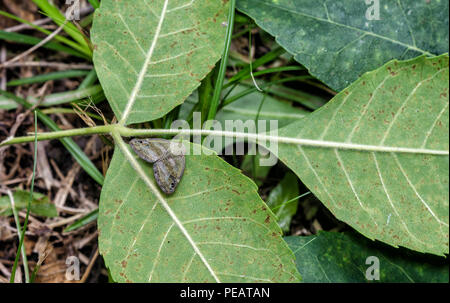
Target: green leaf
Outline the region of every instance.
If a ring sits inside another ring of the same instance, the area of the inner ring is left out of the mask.
[[[175,193],[169,196],[162,194],[156,186],[150,164],[140,160],[120,138],[116,136],[116,149],[101,193],[98,223],[100,232],[99,247],[106,264],[116,282],[296,282],[299,278],[292,253],[282,239],[282,234],[273,215],[258,195],[256,185],[234,168],[215,155],[186,155],[186,169]]]
[[[296,214],[298,205],[298,199],[287,203],[285,203],[299,196],[299,190],[298,186],[297,177],[292,173],[288,172],[282,180],[270,193],[267,199],[266,203],[271,209],[274,213],[278,219],[278,223],[281,229],[285,232],[289,232],[290,228],[290,224],[293,216]]]
[[[406,250],[398,251],[392,248],[367,239],[353,232],[347,233],[325,232],[321,231],[318,235],[301,237],[296,235],[284,238],[296,255],[297,268],[302,275],[303,282],[314,283],[330,282],[335,283],[353,283],[371,282],[400,283],[405,282],[432,283],[430,282],[449,283],[448,263],[446,259],[428,255],[421,255]],[[366,279],[366,271],[373,263],[366,264],[366,259],[371,256],[377,257],[379,261],[379,281],[374,280],[370,281]]]
[[[377,239],[394,246],[403,246],[414,250],[436,254],[448,253],[449,189],[449,96],[448,55],[428,59],[423,56],[409,61],[392,61],[376,70],[365,75],[334,98],[325,106],[299,121],[279,130],[280,136],[301,138],[307,145],[280,145],[278,153],[280,159],[297,174],[303,182],[330,210],[335,216],[371,239]]]
[[[98,76],[112,109],[121,123],[128,124],[149,121],[163,116],[185,100],[200,83],[221,56],[226,28],[220,24],[226,21],[227,1],[211,1],[207,0],[179,1],[158,0],[149,2],[144,0],[134,1],[132,5],[125,1],[106,0],[101,2],[101,8],[96,10],[91,34],[93,43],[95,44],[94,63]]]
[[[48,197],[40,193],[35,192],[32,199],[31,204],[30,212],[36,215],[46,217],[58,217],[57,211],[55,205],[50,202]],[[19,211],[26,208],[30,195],[29,191],[17,190],[13,193],[15,208]],[[5,195],[5,196],[0,197],[0,216],[9,216],[13,214],[11,206],[11,202],[9,196]]]
[[[364,73],[378,67],[392,59],[409,59],[423,54],[437,55],[447,52],[449,38],[448,23],[449,1],[418,1],[414,0],[392,1],[380,1],[380,20],[367,20],[366,13],[374,4],[367,5],[365,1],[357,0],[338,1],[282,0],[241,0],[237,2],[239,9],[253,18],[257,24],[276,38],[277,42],[293,55],[295,59],[309,69],[310,73],[337,91],[342,90]]]
[[[255,120],[258,116],[258,120],[274,120],[278,121],[278,127],[282,127],[297,121],[310,113],[310,112],[297,107],[293,107],[292,103],[281,101],[269,96],[264,96],[264,93],[256,91],[241,98],[223,107],[218,113],[215,119],[219,121],[224,126],[226,120],[240,120],[244,121],[251,120]],[[246,90],[246,86],[242,85],[238,85],[229,96],[232,97]]]

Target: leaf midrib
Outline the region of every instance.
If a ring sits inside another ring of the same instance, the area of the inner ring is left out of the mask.
[[[131,94],[130,98],[127,104],[119,123],[123,125],[126,121],[137,98],[138,94],[141,89],[146,74],[153,55],[153,53],[156,47],[157,43],[167,11],[167,8],[169,0],[165,0],[160,17],[151,45],[146,55],[144,64],[143,65]]]
[[[183,224],[171,208],[166,200],[145,173],[142,168],[131,153],[126,144],[121,137],[117,132],[113,132],[112,134],[116,143],[123,153],[125,157],[141,178],[153,193],[161,205],[166,211],[169,215],[175,224],[188,241],[194,251],[200,258],[202,262],[216,282],[220,283],[220,280],[193,239],[192,238]]]

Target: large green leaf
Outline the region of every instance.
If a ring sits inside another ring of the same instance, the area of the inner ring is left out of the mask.
[[[226,28],[221,24],[226,21],[227,1],[190,0],[153,0],[122,1],[102,0],[100,9],[96,10],[93,27],[91,33],[94,46],[94,55],[93,59],[98,76],[112,109],[119,120],[126,124],[148,121],[161,117],[185,100],[219,59],[223,48]]]
[[[293,236],[284,238],[296,255],[297,267],[301,274],[303,282],[312,283],[331,282],[335,283],[340,282],[348,283],[361,282],[410,282],[433,282],[448,283],[449,279],[448,263],[446,259],[432,256],[420,255],[407,250],[397,251],[391,248],[353,233],[320,232],[316,235],[303,237]],[[379,280],[366,280],[366,272],[373,263],[365,264],[368,257],[377,257],[379,261]]]
[[[292,253],[282,239],[280,230],[274,216],[257,194],[257,188],[253,182],[215,155],[186,156],[186,167],[182,179],[173,195],[167,196],[159,192],[155,186],[151,166],[137,158],[129,147],[119,141],[120,148],[116,149],[107,174],[100,201],[100,212],[98,221],[100,233],[99,246],[106,264],[115,280],[121,282],[293,282],[299,279]]]
[[[365,75],[334,98],[325,106],[299,121],[279,130],[281,136],[303,139],[305,145],[298,146],[283,144],[279,146],[279,158],[296,173],[305,184],[336,216],[370,238],[380,240],[394,246],[402,246],[419,251],[437,254],[448,253],[449,225],[449,109],[449,80],[448,67],[449,57],[447,55],[428,59],[423,56],[412,60],[399,62],[395,60],[376,70]]]
[[[253,18],[258,25],[276,37],[277,42],[293,55],[295,59],[309,69],[312,74],[337,91],[342,90],[364,73],[378,67],[392,59],[409,59],[423,54],[432,55],[439,55],[448,51],[449,35],[448,12],[449,2],[433,0],[429,1],[422,0],[374,1],[368,6],[365,1],[359,0],[334,1],[330,0],[238,0],[238,8]],[[380,20],[366,20],[366,12],[371,10],[374,2],[380,3]]]

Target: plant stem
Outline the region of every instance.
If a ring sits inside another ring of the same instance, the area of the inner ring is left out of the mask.
[[[16,256],[11,274],[10,283],[13,283],[15,279],[15,274],[19,258],[20,252],[22,248],[29,218],[30,210],[31,206],[31,202],[33,198],[34,186],[35,176],[37,164],[37,113],[38,112],[34,111],[34,124],[35,128],[34,137],[34,160],[32,177],[31,182],[30,194],[29,199],[27,205],[27,210],[23,228],[20,234],[18,250]],[[28,283],[30,282],[28,268],[24,268],[26,281]],[[24,263],[26,263],[26,253],[24,259],[23,257],[24,267],[29,265]],[[19,225],[17,225],[18,229],[19,234]]]
[[[236,0],[231,0],[230,3],[229,13],[227,22],[228,24],[225,43],[224,50],[219,70],[219,72],[215,86],[213,97],[211,101],[211,106],[209,110],[208,116],[208,120],[211,120],[215,118],[217,110],[219,107],[220,99],[226,71],[229,51],[230,46],[232,38],[233,27],[234,23],[235,9]]]
[[[287,137],[254,133],[196,129],[132,129],[119,124],[113,124],[101,126],[59,131],[48,133],[41,133],[37,135],[37,141],[66,138],[65,137],[113,133],[126,137],[146,137],[166,135],[184,135],[226,137],[238,138],[250,140],[263,145],[267,142],[298,145],[303,146],[310,146],[326,148],[332,148],[348,150],[370,151],[376,152],[412,153],[416,154],[449,155],[449,150],[437,150],[418,148],[373,145],[328,141],[318,139],[314,139],[293,137]],[[0,147],[13,144],[24,143],[33,141],[34,136],[21,137],[8,139],[0,143]]]
[[[20,221],[17,210],[15,206],[14,198],[12,193],[8,190],[8,194],[11,204],[11,206],[14,218],[16,225],[19,242],[20,244],[22,234],[22,230],[20,225]],[[25,278],[25,279],[28,284],[29,280],[29,274],[27,258],[25,248],[26,247],[22,246],[20,252],[21,252],[23,263]],[[14,278],[13,281],[15,280]]]

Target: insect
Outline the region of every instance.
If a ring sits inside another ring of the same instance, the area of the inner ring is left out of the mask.
[[[143,139],[133,138],[129,143],[134,152],[142,159],[150,163],[153,163],[153,168],[155,180],[162,191],[167,194],[173,194],[183,175],[185,166],[185,162],[184,149],[181,143],[178,144],[172,141],[156,138],[149,138]]]

